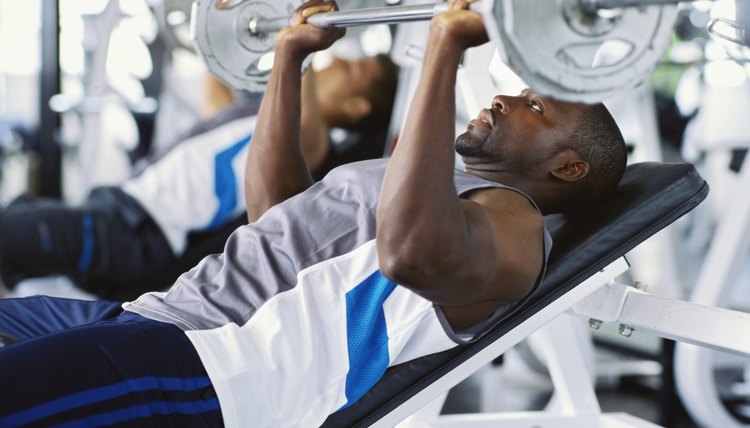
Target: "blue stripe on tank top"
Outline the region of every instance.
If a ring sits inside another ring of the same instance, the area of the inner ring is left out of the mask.
[[[0,427],[12,427],[25,425],[70,410],[84,406],[105,401],[132,393],[150,390],[183,391],[191,391],[209,386],[211,383],[208,377],[181,378],[149,376],[131,379],[106,386],[93,388],[46,402],[1,418],[0,419]]]
[[[85,214],[82,218],[82,227],[83,231],[82,236],[82,248],[78,263],[78,271],[83,273],[89,270],[93,256],[94,247],[93,218],[91,214]]]
[[[199,414],[219,410],[219,402],[217,396],[208,400],[204,400],[189,402],[153,402],[134,406],[107,413],[103,413],[79,419],[65,423],[58,424],[53,426],[55,428],[69,428],[101,426],[118,424],[153,415],[186,414]]]
[[[380,271],[376,271],[361,283],[346,294],[347,342],[349,361],[349,371],[347,375],[345,389],[348,402],[340,408],[346,408],[355,402],[371,388],[382,376],[389,364],[388,339],[383,303],[397,286],[383,276]]]
[[[237,205],[237,180],[232,163],[237,154],[251,141],[252,133],[250,135],[217,154],[214,160],[214,192],[219,202],[219,206],[215,215],[209,224],[206,230],[213,230],[222,226],[229,220],[230,215]]]

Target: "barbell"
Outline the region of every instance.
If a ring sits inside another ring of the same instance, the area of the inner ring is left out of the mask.
[[[676,0],[482,0],[471,7],[482,15],[486,29],[502,60],[530,87],[541,94],[566,101],[592,103],[602,101],[645,80],[654,68],[670,43],[673,25],[677,15]],[[239,91],[261,92],[265,89],[271,69],[276,32],[288,25],[295,9],[301,4],[302,0],[196,0],[192,7],[191,34],[210,71],[231,87]],[[430,20],[435,14],[448,10],[446,3],[346,10],[317,14],[308,18],[306,22],[319,27],[336,27]],[[309,57],[302,66],[307,67],[310,61]]]

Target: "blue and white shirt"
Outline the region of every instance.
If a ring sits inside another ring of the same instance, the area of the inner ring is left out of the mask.
[[[168,292],[146,294],[133,303],[125,304],[125,309],[183,328],[196,348],[216,390],[225,424],[229,427],[252,426],[256,427],[319,426],[330,414],[357,401],[393,365],[453,347],[466,338],[452,330],[439,306],[386,279],[380,272],[374,240],[376,206],[387,162],[386,158],[339,166],[308,190],[268,210],[257,222],[237,229],[228,240],[223,254],[209,256],[191,271],[182,275]],[[475,189],[506,186],[456,171],[455,182],[459,196]],[[545,252],[549,252],[551,240],[545,230]],[[493,320],[504,314],[505,307],[493,314]]]
[[[246,208],[243,186],[246,155],[256,120],[255,115],[235,120],[211,130],[188,139],[173,149],[164,157],[137,176],[125,181],[122,185],[122,190],[138,201],[160,228],[175,255],[180,256],[186,248],[188,233],[196,231],[209,231],[219,227],[244,212]]]

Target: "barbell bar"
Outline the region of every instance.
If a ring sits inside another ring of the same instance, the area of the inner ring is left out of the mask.
[[[669,43],[676,14],[676,0],[483,0],[471,4],[471,9],[482,14],[488,33],[503,61],[533,89],[547,96],[574,102],[598,102],[643,81],[653,69]],[[193,6],[193,37],[210,70],[234,89],[257,92],[264,90],[271,66],[260,67],[261,61],[273,52],[276,32],[289,25],[291,16],[302,0],[253,0],[235,1],[229,6],[217,7],[223,0],[196,0]],[[343,27],[384,23],[398,23],[427,20],[448,9],[448,3],[439,3],[336,11],[312,15],[305,21],[316,27]],[[610,9],[621,4],[622,8]]]
[[[379,24],[395,24],[428,20],[441,13],[446,12],[449,8],[449,3],[443,3],[381,7],[319,13],[307,18],[306,23],[318,28],[344,27]],[[656,5],[675,4],[685,1],[695,1],[693,0],[578,0],[583,10],[593,15],[600,13],[604,10],[628,7],[640,7],[648,5]],[[248,24],[248,30],[253,34],[265,34],[279,31],[291,24],[291,17],[274,17],[270,18],[252,17]],[[480,3],[472,3],[470,8],[478,12]]]
[[[449,3],[437,3],[435,4],[425,4],[369,8],[355,10],[327,12],[311,15],[305,22],[317,28],[340,27],[379,24],[393,24],[428,20],[440,13],[447,11],[449,7]],[[249,21],[248,30],[253,34],[265,34],[278,31],[290,25],[291,17],[264,18],[254,17]],[[480,3],[472,3],[473,9],[478,11]]]

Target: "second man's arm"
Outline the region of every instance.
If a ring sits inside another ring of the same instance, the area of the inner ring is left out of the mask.
[[[253,222],[274,205],[308,188],[313,181],[300,144],[301,89],[301,67],[304,60],[310,53],[327,48],[345,33],[343,29],[318,29],[305,23],[306,18],[315,13],[337,10],[336,4],[331,1],[313,1],[305,4],[295,12],[292,25],[277,34],[274,64],[259,112],[246,163],[245,182],[245,194],[249,221]]]

